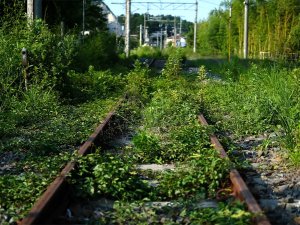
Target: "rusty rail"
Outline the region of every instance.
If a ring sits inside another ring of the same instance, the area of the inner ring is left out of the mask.
[[[254,214],[255,214],[254,220],[255,224],[260,225],[271,225],[268,219],[265,215],[252,194],[244,181],[239,173],[236,169],[231,169],[230,174],[230,178],[232,185],[233,190],[235,197],[245,202],[247,206],[249,211]],[[228,156],[226,152],[221,144],[215,134],[212,134],[210,137],[211,142],[215,149],[219,151],[222,158],[228,158]],[[208,126],[208,124],[205,118],[201,113],[198,117],[199,122],[204,126]]]
[[[70,191],[70,187],[66,180],[67,177],[74,168],[75,166],[75,162],[70,161],[64,168],[60,173],[58,177],[49,185],[47,189],[42,195],[36,202],[28,214],[19,224],[21,225],[44,224],[51,224],[51,219],[56,217],[66,208],[69,201]],[[121,99],[118,103],[116,107],[109,113],[101,124],[97,127],[93,133],[83,145],[79,148],[78,153],[80,155],[85,155],[89,153],[95,145],[96,142],[115,114],[116,110],[120,105],[123,99]]]

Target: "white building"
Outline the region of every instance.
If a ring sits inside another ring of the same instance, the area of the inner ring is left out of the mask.
[[[118,22],[118,18],[115,15],[105,3],[100,0],[93,0],[93,4],[94,4],[102,8],[104,16],[105,15],[106,15],[107,23],[108,28],[110,32],[112,32],[116,34],[116,36],[123,36],[124,33],[122,25]]]

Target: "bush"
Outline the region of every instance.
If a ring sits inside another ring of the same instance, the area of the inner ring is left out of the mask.
[[[99,32],[89,36],[84,39],[84,43],[79,46],[78,54],[73,65],[76,70],[82,72],[86,71],[91,64],[96,70],[106,69],[118,61],[117,53],[116,40],[115,36],[108,32]]]
[[[182,69],[183,56],[181,51],[179,50],[181,49],[177,49],[176,51],[171,54],[170,55],[163,70],[162,69],[162,74],[163,76],[172,77],[178,77]]]
[[[4,22],[0,30],[0,59],[1,63],[0,74],[0,87],[1,91],[0,104],[4,107],[11,96],[17,95],[25,89],[24,71],[21,62],[21,50],[24,46],[28,52],[28,60],[29,64],[27,69],[28,77],[28,85],[37,84],[46,87],[55,87],[58,91],[64,82],[65,76],[69,66],[71,63],[75,48],[75,39],[73,35],[68,35],[63,38],[52,33],[42,21],[36,20],[30,26],[25,22],[21,22],[14,24],[10,27]]]
[[[142,104],[146,102],[149,98],[150,90],[151,86],[150,85],[149,73],[150,71],[147,67],[143,67],[141,63],[138,60],[135,62],[134,69],[128,74],[127,79],[127,92],[130,99],[139,104],[142,103]]]
[[[122,74],[113,74],[110,70],[102,71],[96,71],[94,67],[91,65],[86,73],[78,73],[72,70],[68,72],[67,79],[64,85],[63,92],[64,96],[67,98],[78,101],[84,101],[90,99],[100,98],[104,98],[113,94],[117,94],[123,91],[125,85],[123,79]]]
[[[72,181],[78,190],[76,193],[80,193],[80,195],[84,197],[89,196],[100,196],[102,195],[119,199],[127,200],[134,199],[141,199],[149,194],[150,188],[147,184],[141,180],[130,158],[123,158],[112,154],[100,155],[98,151],[94,154],[90,154],[86,156],[79,158],[78,173],[73,175]]]
[[[136,49],[132,50],[131,53],[134,56],[136,56],[140,58],[159,58],[161,57],[161,53],[159,49],[160,48],[154,48],[150,46],[141,46]]]

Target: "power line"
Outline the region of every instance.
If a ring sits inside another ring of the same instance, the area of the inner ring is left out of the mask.
[[[148,9],[147,10],[147,11],[155,9],[162,10],[190,10],[192,6],[196,5],[195,4],[195,2],[185,2],[179,3],[181,2],[171,2],[153,1],[132,1],[131,4],[138,4]],[[124,5],[124,2],[112,2],[112,4],[119,4]]]
[[[204,2],[209,4],[219,6],[219,4],[216,4],[216,3],[205,0],[199,0],[200,2]]]

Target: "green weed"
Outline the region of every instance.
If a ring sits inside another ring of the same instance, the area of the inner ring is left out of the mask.
[[[78,173],[75,174],[71,182],[76,185],[77,192],[81,196],[96,196],[102,195],[116,199],[126,200],[133,199],[140,199],[147,195],[150,189],[146,182],[144,182],[140,179],[138,174],[130,157],[121,158],[122,156],[107,154],[100,155],[98,151],[94,154],[90,154],[86,156],[79,158],[78,165]]]

